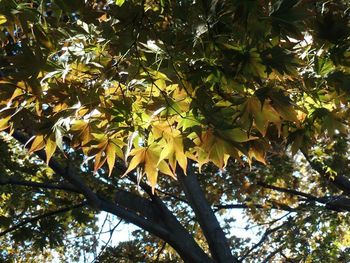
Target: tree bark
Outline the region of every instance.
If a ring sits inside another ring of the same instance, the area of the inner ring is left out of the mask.
[[[228,263],[239,262],[237,258],[232,255],[230,247],[223,231],[212,209],[208,203],[196,177],[194,172],[194,168],[189,163],[188,168],[186,176],[180,167],[177,170],[177,176],[187,198],[190,205],[194,211],[200,225],[207,240],[209,247],[212,256],[216,262],[224,263]]]

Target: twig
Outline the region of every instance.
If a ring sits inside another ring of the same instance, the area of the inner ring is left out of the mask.
[[[26,219],[23,221],[13,226],[2,232],[0,232],[0,237],[5,235],[10,232],[14,231],[23,226],[29,223],[32,223],[37,221],[41,219],[46,217],[50,217],[58,214],[67,212],[74,209],[82,207],[86,205],[87,205],[87,201],[84,201],[84,202],[68,207],[63,208],[53,211],[46,213],[30,218]]]
[[[269,207],[259,204],[249,204],[244,203],[240,204],[234,204],[216,205],[214,207],[214,212],[217,212],[223,209],[241,209],[252,208],[265,209],[269,208]],[[271,209],[283,210],[286,211],[291,212],[296,210],[296,208],[293,208],[287,205],[278,203],[273,203],[271,207]]]
[[[117,227],[121,224],[122,220],[122,218],[110,231],[109,230],[110,234],[109,238],[99,253],[98,256],[93,259],[94,260],[90,262],[92,263],[96,262],[97,259],[101,256],[103,252],[106,248],[111,240],[114,232]]]
[[[261,238],[259,242],[252,246],[239,260],[242,261],[254,250],[264,243],[270,234],[276,232],[289,222],[286,222],[276,227],[271,229],[267,229]]]
[[[30,187],[36,188],[40,188],[58,190],[62,190],[71,192],[80,193],[77,189],[70,185],[66,184],[54,184],[40,183],[29,181],[23,181],[12,179],[0,179],[0,185],[14,185]]]
[[[301,196],[306,198],[309,200],[315,201],[317,202],[324,203],[326,202],[325,198],[316,197],[316,196],[306,193],[292,189],[284,188],[276,186],[266,184],[266,183],[260,181],[260,182],[257,183],[258,185],[263,187],[266,188],[278,191],[280,192],[289,193],[289,194]]]
[[[165,248],[167,243],[165,241],[162,245],[162,246],[159,251],[158,250],[157,256],[155,260],[155,262],[158,262],[159,260],[159,258],[162,252]]]

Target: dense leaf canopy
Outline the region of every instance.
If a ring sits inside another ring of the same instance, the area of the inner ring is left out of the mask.
[[[182,0],[69,1],[59,0],[0,0],[0,129],[26,145],[30,153],[36,152],[53,170],[48,174],[46,166],[37,160],[20,163],[4,160],[2,186],[17,178],[40,182],[60,181],[59,173],[65,173],[58,164],[69,162],[67,175],[62,177],[71,183],[71,171],[82,175],[96,194],[85,188],[81,191],[93,208],[99,210],[96,199],[113,198],[114,188],[130,193],[137,201],[135,190],[122,178],[127,177],[141,186],[154,202],[153,194],[174,198],[163,200],[191,233],[203,251],[211,253],[215,260],[222,260],[214,251],[208,232],[201,221],[193,222],[192,208],[196,217],[201,218],[195,204],[198,195],[187,184],[185,175],[197,177],[214,212],[223,214],[226,208],[244,208],[250,222],[268,226],[260,242],[249,250],[249,243],[235,237],[230,228],[232,222],[228,220],[224,225],[232,251],[241,258],[253,262],[260,256],[316,261],[325,257],[334,260],[341,258],[347,244],[349,223],[343,212],[350,210],[350,200],[342,194],[350,194],[347,175],[349,171],[348,146],[350,87],[350,6],[347,1],[273,0],[196,1]],[[72,199],[63,192],[58,201],[49,190],[44,196],[57,208],[62,204],[73,203],[84,207],[74,218],[85,216],[83,226],[93,230],[95,220],[86,208],[81,194]],[[34,207],[42,207],[50,211],[50,205],[40,202],[38,193],[27,192],[28,196],[12,196],[16,202],[24,198],[34,200],[22,212],[35,212]],[[185,259],[171,239],[160,243],[144,233],[137,238],[165,248],[167,242]],[[24,154],[13,141],[7,141],[2,151],[12,152],[12,156]],[[0,211],[6,217],[0,227],[9,228],[13,215],[9,207]],[[118,202],[138,215],[146,212],[127,203],[123,197]],[[64,229],[75,229],[80,220],[70,226],[64,217],[57,223]],[[11,197],[12,187],[3,189],[2,203]],[[141,249],[146,243],[124,244]],[[162,258],[154,251],[148,251],[157,261]],[[237,207],[223,205],[223,203],[238,202]],[[35,164],[44,171],[33,173]],[[22,238],[41,240],[31,234]],[[283,214],[279,210],[287,213],[280,221],[275,218]],[[200,242],[204,235],[208,243]],[[171,258],[165,257],[163,262],[170,262]],[[149,192],[145,181],[152,188]],[[16,178],[17,171],[23,175]]]

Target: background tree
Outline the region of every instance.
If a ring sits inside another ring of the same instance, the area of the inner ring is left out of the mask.
[[[306,261],[321,260],[346,262],[348,223],[344,212],[349,210],[350,181],[348,177],[349,59],[349,4],[345,1],[300,1],[290,0],[268,1],[93,1],[25,1],[3,0],[0,5],[1,50],[0,128],[34,153],[51,168],[50,172],[33,173],[33,164],[45,171],[44,164],[36,160],[26,163],[4,162],[4,178],[1,182],[5,202],[1,224],[6,245],[17,241],[14,235],[20,231],[23,244],[31,240],[34,250],[49,246],[59,249],[65,242],[65,236],[51,236],[60,229],[75,233],[94,230],[94,214],[104,210],[140,227],[158,239],[142,232],[138,239],[115,250],[110,249],[100,258],[119,257],[127,247],[146,248],[146,255],[132,254],[141,260],[168,260],[167,253],[171,250],[186,262],[251,262],[265,260]],[[234,208],[244,210],[251,224],[258,224],[262,232],[261,240],[253,245],[237,238],[231,228],[231,221],[218,220],[219,214]],[[8,200],[27,200],[14,211]],[[41,237],[33,234],[36,227],[46,228]],[[37,215],[39,206],[50,218]],[[14,190],[13,185],[24,187],[25,193]],[[8,143],[3,148],[8,152],[15,147]],[[25,171],[15,183],[16,171]],[[12,251],[5,251],[3,257],[11,258]],[[61,192],[63,196],[52,195],[53,190]],[[24,234],[28,225],[33,233]],[[31,213],[31,219],[22,216]],[[77,229],[83,221],[85,227]]]

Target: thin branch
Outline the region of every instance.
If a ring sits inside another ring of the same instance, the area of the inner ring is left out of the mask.
[[[108,219],[109,215],[108,213],[105,218],[101,227],[101,229],[98,235],[97,240],[99,240],[103,229]]]
[[[259,242],[252,246],[240,259],[240,261],[242,261],[253,251],[260,246],[266,241],[270,234],[271,234],[277,231],[282,228],[282,227],[288,223],[288,221],[276,227],[271,229],[267,229],[261,238]]]
[[[0,178],[0,185],[15,185],[28,187],[39,188],[49,189],[58,190],[62,190],[71,192],[80,193],[77,189],[70,185],[66,184],[56,184],[40,183],[29,181],[24,181],[12,179],[4,179]]]
[[[158,262],[161,254],[162,252],[165,248],[167,243],[165,242],[163,242],[162,246],[159,250],[157,254],[157,256],[155,260],[155,262]]]
[[[98,244],[98,240],[100,239],[103,229],[108,219],[109,215],[108,213],[107,213],[103,222],[100,230],[98,234],[97,235],[96,233],[97,237],[96,239],[96,235],[94,241],[92,245],[92,247],[94,247]],[[84,238],[86,235],[81,236]],[[110,230],[108,231],[107,232],[107,233],[111,231]]]
[[[288,212],[282,216],[275,219],[269,222],[258,224],[254,225],[250,227],[244,228],[246,230],[252,229],[258,227],[265,226],[263,225],[267,225],[271,226],[269,228],[274,224],[279,221],[283,220],[284,218],[289,216],[292,212]]]
[[[0,232],[0,237],[5,235],[10,232],[14,231],[25,225],[29,223],[32,223],[44,218],[53,216],[59,214],[67,212],[77,208],[83,207],[83,206],[87,205],[87,202],[85,201],[78,204],[71,206],[63,208],[53,211],[46,213],[30,218],[26,219],[23,221],[13,226],[2,232]]]
[[[276,254],[281,252],[283,248],[283,245],[279,247],[267,256],[263,261],[263,263],[271,262],[271,260]]]
[[[101,235],[105,234],[110,233],[110,230],[107,230],[102,232],[96,233],[92,233],[79,235],[71,237],[66,238],[68,239],[75,239],[84,237],[93,236]],[[97,237],[96,239],[98,239]]]
[[[286,211],[291,212],[296,210],[296,208],[293,208],[287,205],[279,203],[273,203],[272,206],[266,206],[259,204],[249,204],[244,203],[240,204],[233,204],[215,205],[214,208],[214,212],[217,212],[223,209],[247,209],[251,208],[266,209],[270,208],[273,209]]]
[[[188,204],[189,204],[188,201],[183,198],[177,196],[171,193],[166,192],[157,188],[155,190],[158,192],[162,193],[162,194],[173,198],[178,201]]]
[[[261,181],[257,183],[258,185],[263,187],[266,188],[290,194],[295,195],[301,196],[307,198],[308,200],[317,201],[315,202],[325,203],[326,201],[326,199],[324,198],[320,198],[310,194],[299,191],[292,189],[285,188],[271,185],[269,185]]]
[[[97,262],[95,261],[101,256],[103,252],[107,247],[111,240],[114,232],[118,226],[122,223],[122,219],[109,231],[110,233],[110,234],[109,238],[103,247],[100,251],[96,258],[94,258],[92,262],[91,263]]]
[[[312,201],[320,203],[325,205],[325,208],[337,212],[350,211],[350,199],[344,196],[332,196],[318,197],[302,192],[292,189],[285,188],[269,185],[262,182],[260,182],[257,184],[263,187],[281,192],[287,193],[304,197],[306,198],[306,201]]]

